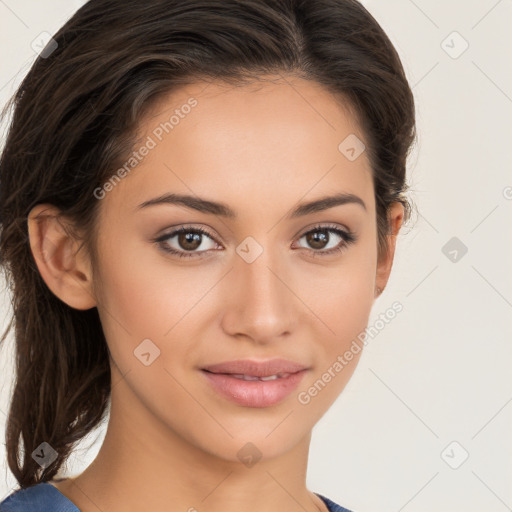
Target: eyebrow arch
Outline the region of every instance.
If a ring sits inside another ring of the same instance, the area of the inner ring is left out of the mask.
[[[212,201],[189,195],[169,193],[143,202],[137,207],[140,209],[155,205],[168,204],[181,205],[200,212],[233,219],[236,218],[236,214],[227,204]],[[353,194],[347,193],[340,193],[335,195],[322,198],[301,204],[294,209],[287,217],[291,219],[326,210],[336,206],[348,204],[358,204],[366,211],[366,206],[363,200],[359,197]]]

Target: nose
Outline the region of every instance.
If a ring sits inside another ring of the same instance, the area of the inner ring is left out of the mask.
[[[296,295],[297,283],[292,283],[292,273],[283,258],[279,259],[276,251],[272,252],[264,248],[263,252],[253,261],[249,262],[242,257],[236,256],[230,276],[226,281],[224,290],[225,302],[222,324],[226,333],[239,338],[246,338],[257,344],[266,344],[274,342],[288,336],[295,330],[303,312],[301,308],[301,302]]]

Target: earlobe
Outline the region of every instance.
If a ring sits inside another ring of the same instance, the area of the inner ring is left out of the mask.
[[[67,227],[58,208],[49,204],[39,204],[30,211],[27,221],[28,234],[31,251],[41,276],[54,295],[73,308],[83,310],[89,309],[96,306],[96,301],[93,293],[91,268],[89,259],[80,246],[80,241],[72,236],[72,230]]]
[[[375,286],[375,297],[381,294],[386,285],[390,275],[395,253],[396,243],[396,238],[403,222],[404,216],[404,208],[402,204],[398,202],[391,204],[388,212],[389,234],[387,235],[388,239],[388,252],[380,258],[377,265],[376,281]]]

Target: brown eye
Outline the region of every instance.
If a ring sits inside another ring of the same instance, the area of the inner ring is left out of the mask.
[[[335,226],[317,226],[301,236],[300,239],[305,239],[307,246],[300,246],[303,248],[310,249],[313,255],[327,255],[335,253],[344,249],[350,244],[356,241],[356,236],[351,232],[343,230]]]
[[[154,240],[162,249],[171,254],[181,257],[200,257],[211,249],[215,249],[218,245],[210,234],[202,228],[182,227]],[[206,243],[210,240],[210,244]]]
[[[179,233],[177,236],[177,241],[180,247],[186,250],[193,250],[197,249],[201,245],[201,241],[202,235],[197,233],[188,232],[186,233]]]
[[[323,249],[329,241],[329,237],[328,230],[319,230],[311,232],[305,235],[308,243],[312,248],[317,249]]]

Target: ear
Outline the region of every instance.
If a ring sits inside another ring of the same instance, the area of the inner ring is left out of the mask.
[[[396,238],[400,229],[401,228],[404,216],[404,208],[402,204],[397,202],[391,204],[388,210],[388,223],[389,229],[387,237],[388,241],[388,249],[386,253],[380,256],[377,264],[376,281],[376,296],[380,295],[384,289],[389,279],[394,258],[396,243]]]
[[[37,266],[42,278],[54,295],[73,308],[81,310],[86,310],[96,306],[96,302],[93,292],[90,260],[80,245],[79,241],[72,234],[71,223],[66,221],[58,208],[49,204],[39,204],[30,211],[27,222],[30,247]]]

